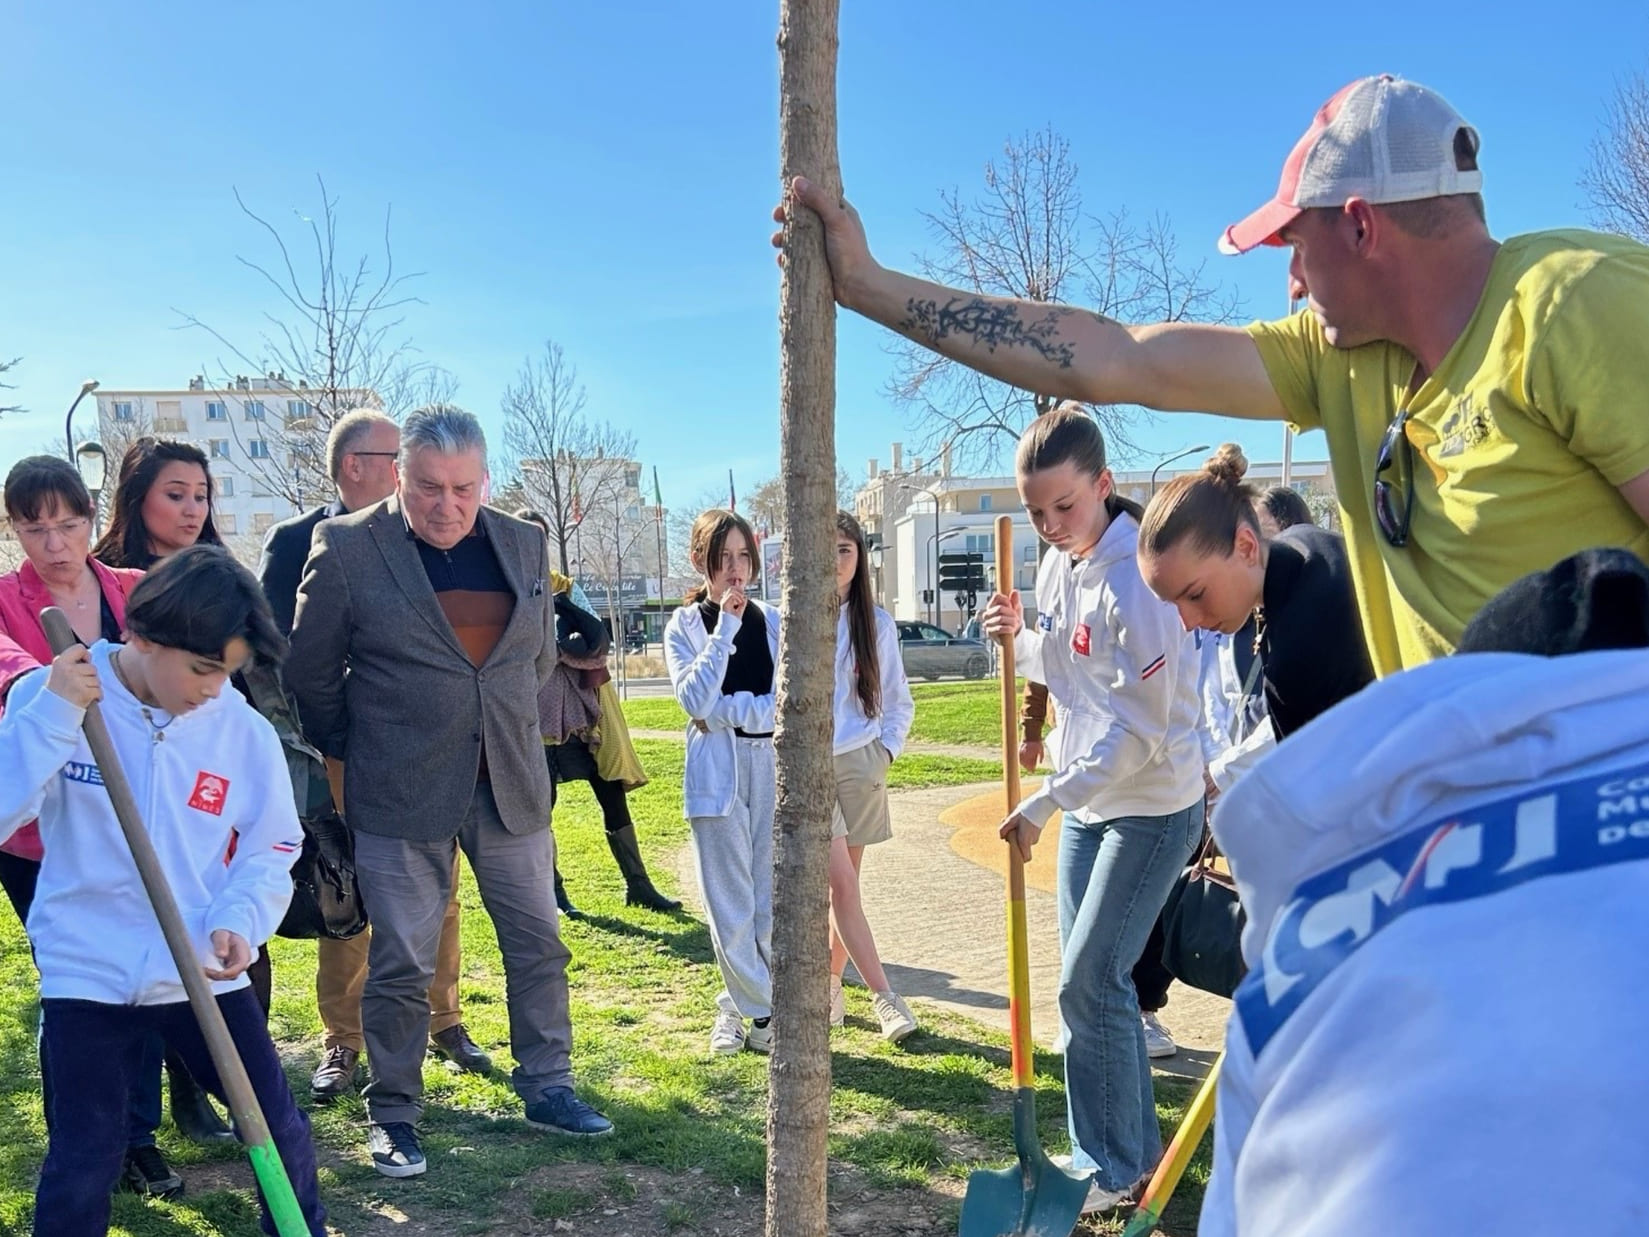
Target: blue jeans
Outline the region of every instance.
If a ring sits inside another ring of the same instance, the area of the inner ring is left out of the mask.
[[[82,1000],[48,998],[43,1001],[45,1057],[51,1092],[48,1145],[36,1195],[34,1232],[55,1237],[104,1237],[108,1229],[112,1190],[119,1176],[126,1147],[125,1115],[129,1092],[150,1035],[157,1033],[169,1043],[203,1088],[222,1102],[225,1094],[189,1003],[127,1006]],[[248,987],[216,997],[312,1235],[325,1237],[325,1213],[319,1199],[315,1156],[306,1117],[296,1106],[255,996]],[[261,1218],[263,1233],[276,1231],[266,1209]]]
[[[1073,1169],[1091,1172],[1103,1190],[1124,1190],[1153,1168],[1162,1151],[1149,1064],[1131,973],[1173,884],[1191,858],[1201,838],[1205,809],[1200,801],[1168,816],[1116,818],[1095,826],[1064,816],[1057,862],[1062,959],[1059,1005],[1065,1034],[1065,1077]]]

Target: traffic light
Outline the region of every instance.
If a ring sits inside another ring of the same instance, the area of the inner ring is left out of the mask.
[[[984,556],[982,552],[942,553],[939,560],[939,583],[942,591],[953,593],[967,593],[985,590]]]

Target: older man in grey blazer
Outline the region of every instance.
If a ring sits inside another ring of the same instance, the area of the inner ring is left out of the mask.
[[[612,1124],[573,1094],[566,970],[569,954],[559,938],[553,894],[554,843],[548,827],[552,795],[538,727],[537,694],[557,658],[545,544],[539,529],[482,506],[487,448],[477,419],[458,408],[435,406],[411,414],[403,426],[397,493],[377,506],[319,524],[300,588],[287,672],[306,734],[323,752],[344,762],[344,813],[354,833],[357,873],[374,926],[361,1014],[372,1078],[365,1091],[373,1165],[388,1177],[414,1176],[426,1170],[417,1132],[430,1012],[427,997],[453,871],[454,846],[462,846],[497,932],[507,973],[514,1084],[533,1126],[580,1137],[610,1133]]]

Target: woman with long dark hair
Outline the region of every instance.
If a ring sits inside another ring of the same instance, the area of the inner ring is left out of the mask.
[[[894,619],[873,603],[866,537],[853,515],[839,510],[836,522],[836,589],[839,606],[836,642],[834,705],[834,763],[836,786],[830,862],[831,921],[831,1025],[841,1025],[845,1018],[841,979],[849,957],[872,994],[872,1007],[885,1038],[898,1043],[919,1028],[905,1001],[890,988],[860,897],[860,871],[865,848],[892,838],[886,771],[903,747],[914,716],[914,704],[905,674]]]
[[[107,566],[146,569],[160,559],[196,543],[223,544],[212,517],[213,489],[207,456],[191,444],[145,437],[132,444],[121,461],[109,524],[92,553]]]

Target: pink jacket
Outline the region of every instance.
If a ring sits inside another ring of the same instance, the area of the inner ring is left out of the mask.
[[[31,563],[25,560],[18,570],[0,576],[0,694],[4,693],[17,676],[51,661],[52,651],[39,620],[40,611],[53,603],[49,591]],[[141,570],[109,568],[94,559],[87,560],[98,578],[105,598],[118,624],[124,624],[127,597],[144,574]],[[36,824],[30,822],[0,846],[0,850],[37,862],[44,856]]]

